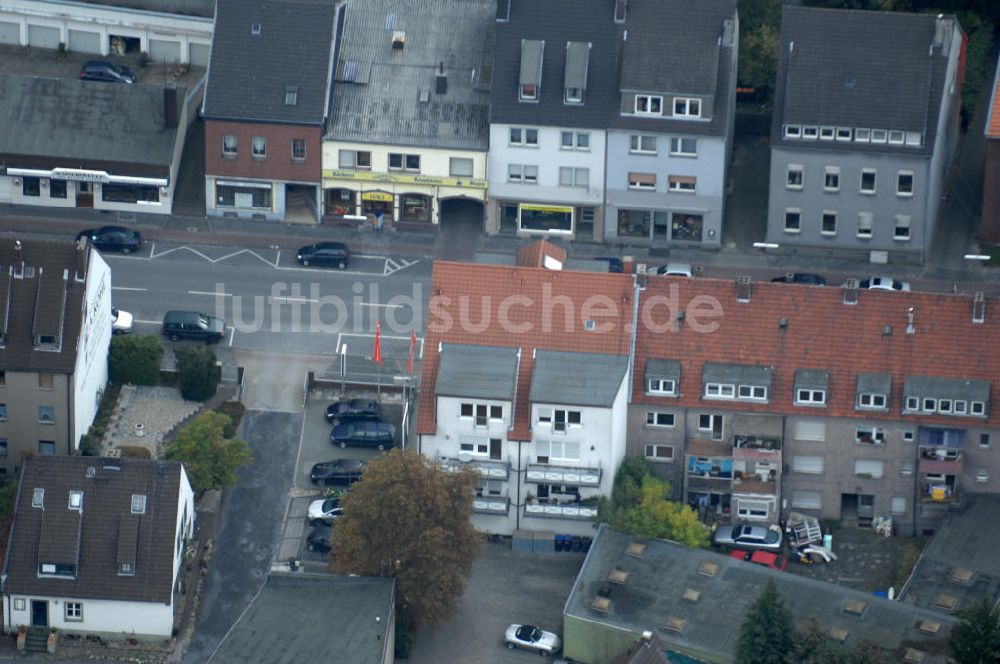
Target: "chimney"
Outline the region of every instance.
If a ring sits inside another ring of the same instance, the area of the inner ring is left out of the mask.
[[[937,14],[935,21],[935,27],[932,48],[936,47],[944,49],[946,45],[946,41],[949,34],[950,20],[945,18],[943,14]]]
[[[405,31],[394,31],[392,35],[392,49],[396,50],[400,50],[404,48],[405,42]]]
[[[909,307],[907,311],[907,324],[906,333],[910,335],[915,334],[914,315],[914,307]]]
[[[981,324],[985,322],[985,297],[984,292],[981,291],[974,293],[972,311],[972,322],[976,324]]]
[[[631,256],[623,256],[622,260],[623,264],[623,272],[626,274],[630,274],[633,272],[634,258]]]
[[[751,301],[752,287],[751,277],[742,275],[737,277],[736,282],[736,302],[747,303]]]
[[[855,305],[858,303],[859,293],[859,286],[857,278],[848,278],[845,282],[843,288],[844,289],[843,300],[844,304]]]
[[[177,91],[176,87],[171,86],[167,86],[163,89],[164,119],[164,126],[167,128],[176,128],[178,125]]]
[[[443,62],[440,62],[436,75],[436,86],[435,90],[436,94],[441,95],[445,94],[447,91],[447,74]]]

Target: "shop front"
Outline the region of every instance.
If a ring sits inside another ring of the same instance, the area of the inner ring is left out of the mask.
[[[275,217],[274,185],[270,182],[225,180],[221,179],[213,179],[210,184],[214,189],[214,207],[218,214],[235,214],[240,217],[252,217],[258,215],[262,215],[269,219],[273,217],[280,220],[280,215]]]
[[[700,213],[627,208],[618,208],[616,212],[616,236],[623,239],[648,240],[655,244],[679,242],[703,242],[704,215]]]
[[[368,217],[376,217],[382,214],[384,219],[394,219],[394,194],[383,191],[367,191],[361,193],[361,215]]]
[[[6,173],[9,182],[12,202],[53,207],[74,207],[167,214],[171,213],[169,179],[163,178],[113,175],[105,171],[63,168],[55,168],[46,170],[8,167]]]

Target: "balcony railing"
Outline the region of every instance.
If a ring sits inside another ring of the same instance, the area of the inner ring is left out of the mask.
[[[922,478],[919,483],[920,489],[920,498],[922,502],[929,503],[956,503],[960,502],[960,493],[957,481],[952,484],[935,480],[929,480]]]
[[[738,449],[770,451],[780,451],[782,444],[781,438],[775,437],[740,435],[738,434],[734,436],[734,448]]]
[[[508,513],[510,502],[509,498],[504,496],[478,496],[474,498],[473,507],[473,511],[480,514],[507,515]]]
[[[463,467],[471,467],[477,470],[483,478],[497,480],[508,480],[510,473],[510,465],[508,462],[482,459],[475,459],[467,461],[463,461],[457,458],[447,457],[439,458],[439,465],[445,470],[449,472],[454,472]]]
[[[698,476],[688,476],[688,491],[699,491],[712,493],[727,494],[731,493],[732,489],[732,480],[729,476],[722,478],[713,478]]]
[[[597,506],[582,505],[578,503],[561,505],[555,504],[528,503],[525,507],[525,517],[557,518],[581,520],[588,520],[597,516]]]
[[[773,480],[762,481],[758,476],[751,476],[747,478],[734,478],[732,488],[732,493],[754,494],[777,495],[777,482]]]
[[[554,484],[597,487],[601,484],[601,468],[581,468],[540,464],[529,464],[527,468],[526,481],[530,483],[547,484]]]

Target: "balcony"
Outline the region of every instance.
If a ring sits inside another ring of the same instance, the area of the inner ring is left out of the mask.
[[[735,477],[732,485],[732,492],[742,494],[771,495],[777,495],[777,482],[774,480],[762,480],[758,477],[752,475],[747,478],[743,478]]]
[[[954,475],[960,475],[964,467],[964,460],[962,452],[955,449],[940,447],[922,447],[920,451],[919,464],[919,471],[923,474]]]
[[[949,504],[956,504],[961,502],[961,498],[957,476],[949,475],[942,475],[928,474],[920,476],[919,485],[920,499],[922,503]]]
[[[461,458],[441,457],[438,461],[441,468],[449,472],[455,472],[463,467],[471,467],[475,469],[479,472],[480,476],[486,479],[507,481],[510,474],[510,465],[508,462],[492,460],[471,458],[465,461]]]
[[[596,487],[601,485],[601,468],[581,468],[561,466],[556,466],[545,464],[528,464],[526,475],[526,481],[530,483],[567,485],[587,487]]]
[[[733,445],[734,449],[733,455],[743,458],[772,458],[776,453],[780,453],[782,446],[781,438],[769,436],[745,435],[737,435],[734,436],[734,441]]]
[[[728,477],[720,479],[697,476],[688,476],[688,491],[704,493],[730,494],[732,491],[732,485],[731,478]]]
[[[479,514],[485,514],[505,516],[508,514],[510,502],[509,497],[503,496],[475,496],[473,503],[473,512]]]
[[[553,504],[530,503],[525,504],[525,517],[535,517],[580,520],[590,520],[596,517],[597,513],[597,507],[578,503],[566,504]]]

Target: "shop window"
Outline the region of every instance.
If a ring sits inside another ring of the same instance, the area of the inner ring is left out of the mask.
[[[272,192],[270,187],[246,187],[223,185],[216,185],[217,207],[233,207],[263,209],[271,209]]]
[[[353,190],[338,188],[336,189],[329,189],[325,191],[325,208],[327,214],[338,215],[351,215],[355,214],[357,202],[357,194]]]
[[[520,225],[522,230],[546,232],[571,233],[573,229],[573,209],[569,207],[537,205],[522,205],[520,209]]]
[[[63,199],[67,198],[67,182],[64,180],[50,180],[50,197]]]
[[[649,237],[650,233],[651,213],[645,210],[637,210],[621,209],[618,213],[618,237]]]
[[[694,241],[701,242],[703,235],[703,216],[701,215],[682,213],[674,213],[672,217],[671,228],[671,239],[675,240]]]
[[[132,185],[108,183],[102,185],[101,192],[102,201],[109,202],[132,203],[145,202],[159,202],[159,187],[147,185]]]
[[[40,178],[36,177],[22,177],[22,195],[27,196],[36,197],[40,196]]]
[[[400,194],[400,220],[410,222],[431,222],[431,200],[429,196],[417,194]]]

